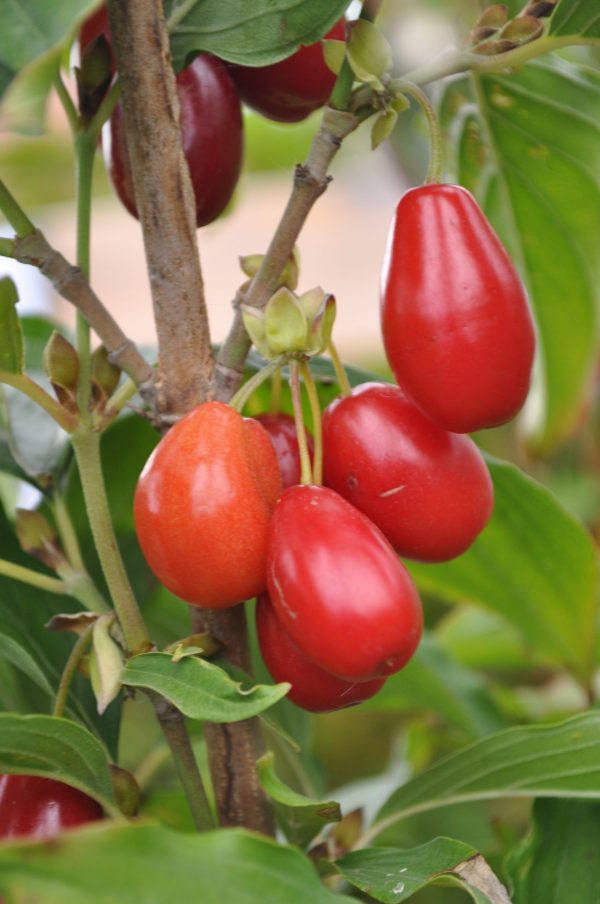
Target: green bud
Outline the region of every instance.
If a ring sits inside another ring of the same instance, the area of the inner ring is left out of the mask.
[[[101,389],[105,397],[110,397],[117,387],[121,377],[121,370],[110,361],[108,352],[105,346],[99,345],[92,354],[91,363],[91,371],[92,379],[97,386]]]
[[[508,7],[504,4],[495,4],[486,8],[481,14],[477,20],[476,25],[477,28],[491,28],[495,30],[502,28],[506,23],[508,19]]]
[[[114,612],[110,612],[99,617],[95,622],[92,634],[92,650],[90,656],[90,674],[92,686],[96,698],[98,711],[101,715],[117,696],[121,688],[121,678],[123,670],[123,660],[122,651],[110,633],[111,626],[116,617]]]
[[[265,333],[271,357],[276,357],[287,352],[300,352],[305,349],[307,338],[307,319],[295,295],[288,288],[282,287],[271,297],[265,308]]]
[[[347,46],[347,52],[350,65],[358,80],[367,84],[378,91],[383,91],[382,77],[391,69],[393,61],[391,46],[375,25],[365,20],[360,19],[352,23],[350,34]]]
[[[300,272],[300,253],[298,247],[294,246],[292,253],[289,258],[279,279],[280,285],[293,291],[297,288]]]
[[[45,369],[55,389],[60,389],[72,394],[76,389],[79,370],[79,359],[76,351],[69,341],[55,330],[46,344],[43,355],[43,361]]]
[[[137,815],[141,800],[141,790],[134,776],[129,771],[114,764],[109,764],[109,771],[114,794],[118,805],[121,811],[126,817],[131,818]]]
[[[323,51],[325,62],[328,68],[337,76],[340,72],[343,65],[346,53],[346,42],[341,40],[327,39],[322,42],[323,46]]]
[[[398,119],[398,113],[394,110],[388,110],[377,117],[372,127],[371,134],[371,144],[373,151],[381,144],[392,134]]]
[[[109,88],[112,78],[112,63],[110,47],[104,35],[99,35],[92,43],[87,46],[82,56],[80,67],[75,70],[79,101],[79,110],[85,123],[89,122],[97,112]]]
[[[255,276],[259,269],[265,256],[256,254],[254,255],[240,256],[239,259],[240,266],[244,274],[251,278]]]
[[[15,527],[17,536],[21,549],[34,557],[55,571],[67,561],[60,546],[55,532],[53,528],[41,512],[22,509],[17,509]]]
[[[336,314],[336,305],[334,296],[330,294],[328,296],[319,289],[322,294],[322,298],[314,314],[309,321],[308,343],[305,352],[309,355],[319,354],[326,349],[330,341]]]
[[[191,649],[194,655],[201,655],[207,657],[213,656],[220,650],[222,645],[211,635],[206,632],[194,634],[179,640],[167,646],[164,650],[173,654],[173,658],[183,658],[184,655],[188,655]]]
[[[270,350],[266,338],[264,312],[253,306],[242,304],[240,308],[244,325],[250,339],[260,354],[268,360],[271,356]]]
[[[528,15],[524,15],[514,19],[505,26],[502,31],[499,38],[513,42],[517,45],[526,44],[540,37],[544,30],[544,25],[538,18]]]

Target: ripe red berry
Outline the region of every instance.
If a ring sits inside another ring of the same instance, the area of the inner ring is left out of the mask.
[[[274,64],[262,67],[250,67],[229,63],[229,70],[243,102],[267,118],[281,122],[296,122],[302,120],[326,103],[333,88],[336,77],[325,63],[321,41],[302,47],[288,58]],[[345,21],[341,20],[326,34],[325,39],[345,40]]]
[[[261,654],[271,676],[277,682],[289,682],[292,686],[287,698],[303,709],[314,712],[333,711],[359,703],[375,695],[385,682],[385,677],[363,682],[350,682],[330,674],[318,666],[296,646],[277,618],[267,594],[262,594],[257,601],[256,614],[257,635]]]
[[[412,656],[418,644],[422,628],[422,615],[419,597],[406,570],[379,529],[361,513],[335,492],[325,487],[300,485],[284,491],[275,509],[270,530],[268,557],[268,590],[278,619],[300,650],[322,669],[348,681],[366,681],[387,676],[399,670]]]
[[[427,415],[444,429],[460,433],[498,425],[511,419],[520,410],[528,393],[535,343],[533,326],[524,289],[511,261],[474,198],[465,189],[454,185],[430,184],[409,191],[400,199],[388,242],[382,288],[382,326],[387,357],[399,385]]]
[[[368,516],[382,531],[399,554],[424,561],[437,562],[457,557],[468,548],[487,523],[493,509],[493,487],[486,465],[474,442],[467,436],[448,433],[423,414],[398,387],[388,384],[368,383],[355,388],[349,397],[336,399],[325,411],[323,419],[324,481]]]
[[[278,458],[281,471],[282,483],[284,489],[299,483],[301,476],[301,465],[294,418],[287,414],[281,412],[276,414],[267,413],[258,415],[256,419],[267,432],[274,446]],[[314,450],[312,436],[307,432],[307,442],[311,458]]]
[[[238,180],[242,161],[243,133],[240,103],[234,86],[222,62],[209,54],[201,54],[176,77],[180,107],[182,144],[188,164],[195,197],[197,226],[203,226],[216,219],[230,200]],[[108,171],[114,187],[122,203],[133,216],[138,217],[133,184],[125,138],[122,107],[118,104],[103,131],[103,152]]]
[[[103,815],[102,809],[98,803],[77,789],[58,781],[38,776],[5,774],[0,776],[0,839],[12,839],[22,837],[41,839],[47,839],[56,835],[62,830],[84,823],[101,819]]]
[[[265,431],[255,420],[242,418],[234,409],[220,402],[207,402],[198,406],[170,430],[154,450],[139,479],[134,500],[134,518],[137,536],[147,562],[158,578],[173,593],[192,604],[206,607],[223,608],[253,597],[265,589],[267,538],[272,511],[281,490],[279,467],[274,448]]]

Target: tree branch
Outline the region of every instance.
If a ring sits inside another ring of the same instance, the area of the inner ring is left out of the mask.
[[[126,3],[109,0],[108,7],[116,61],[120,77],[126,138],[138,210],[142,227],[157,330],[159,351],[156,406],[159,414],[181,415],[208,396],[213,365],[208,322],[196,238],[195,203],[188,169],[181,145],[178,100],[174,74],[169,62],[169,43],[160,0],[130,0]]]

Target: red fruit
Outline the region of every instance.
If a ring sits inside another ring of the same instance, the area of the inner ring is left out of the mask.
[[[487,523],[493,508],[493,486],[485,463],[475,444],[469,437],[446,432],[423,414],[396,386],[369,382],[355,388],[349,397],[334,400],[323,415],[324,481],[370,518],[382,531],[399,554],[424,561],[437,562],[457,557],[468,548]]]
[[[272,511],[281,489],[278,461],[271,442],[263,428],[255,420],[242,418],[234,409],[220,402],[207,402],[197,407],[171,429],[154,450],[139,479],[134,500],[134,519],[138,539],[149,566],[167,588],[189,603],[205,607],[224,608],[255,596],[266,588],[267,537]]]
[[[400,200],[390,234],[383,273],[382,296],[382,328],[388,359],[399,385],[428,416],[446,430],[460,433],[498,425],[511,419],[521,408],[528,392],[535,345],[534,330],[525,293],[515,268],[472,195],[460,186],[431,184],[408,191]]]
[[[325,487],[300,485],[286,490],[279,500],[272,519],[268,555],[268,590],[278,619],[300,650],[322,669],[348,681],[366,681],[387,676],[399,670],[414,655],[422,630],[422,615],[419,597],[406,570],[379,529],[361,513],[333,491]]]
[[[270,414],[259,414],[256,418],[268,433],[276,451],[281,471],[282,483],[284,489],[299,483],[301,475],[301,465],[294,418],[284,413]],[[307,431],[307,441],[311,458],[314,450],[312,437]]]
[[[281,122],[296,122],[304,119],[327,102],[336,79],[335,75],[325,63],[321,41],[307,46],[303,46],[288,58],[271,65],[260,67],[250,67],[229,63],[229,71],[243,102],[267,118]],[[326,39],[345,40],[345,20],[341,19],[326,35]]]
[[[234,86],[222,62],[209,54],[201,54],[177,76],[178,95],[181,111],[182,145],[188,164],[195,197],[197,226],[203,226],[216,219],[229,202],[238,180],[242,161],[243,135],[240,103]],[[119,103],[103,130],[103,152],[108,171],[114,187],[122,203],[133,216],[138,217],[132,178],[125,139],[122,107]]]
[[[333,711],[359,703],[375,695],[385,682],[385,677],[363,682],[351,682],[335,677],[312,662],[293,642],[277,618],[267,594],[263,594],[258,600],[256,610],[256,621],[258,640],[261,654],[271,676],[277,682],[289,682],[292,686],[287,698],[303,709],[314,712]]]
[[[0,775],[0,839],[11,839],[22,837],[41,839],[51,838],[63,830],[80,824],[98,820],[103,817],[102,809],[98,803],[80,791],[59,781],[37,776],[36,775]]]

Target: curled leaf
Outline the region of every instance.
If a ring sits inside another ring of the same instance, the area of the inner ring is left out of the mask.
[[[115,618],[115,612],[110,612],[98,617],[93,627],[92,650],[90,656],[90,674],[92,686],[96,697],[98,712],[102,714],[119,693],[121,686],[121,679],[123,671],[123,657],[121,649],[111,635],[110,630]]]
[[[376,149],[381,144],[392,134],[398,119],[398,113],[392,109],[380,114],[375,121],[371,131],[371,145],[372,149]]]
[[[81,636],[99,617],[97,614],[89,612],[81,612],[70,614],[58,614],[52,617],[47,623],[45,627],[50,630],[60,632],[69,632]]]

